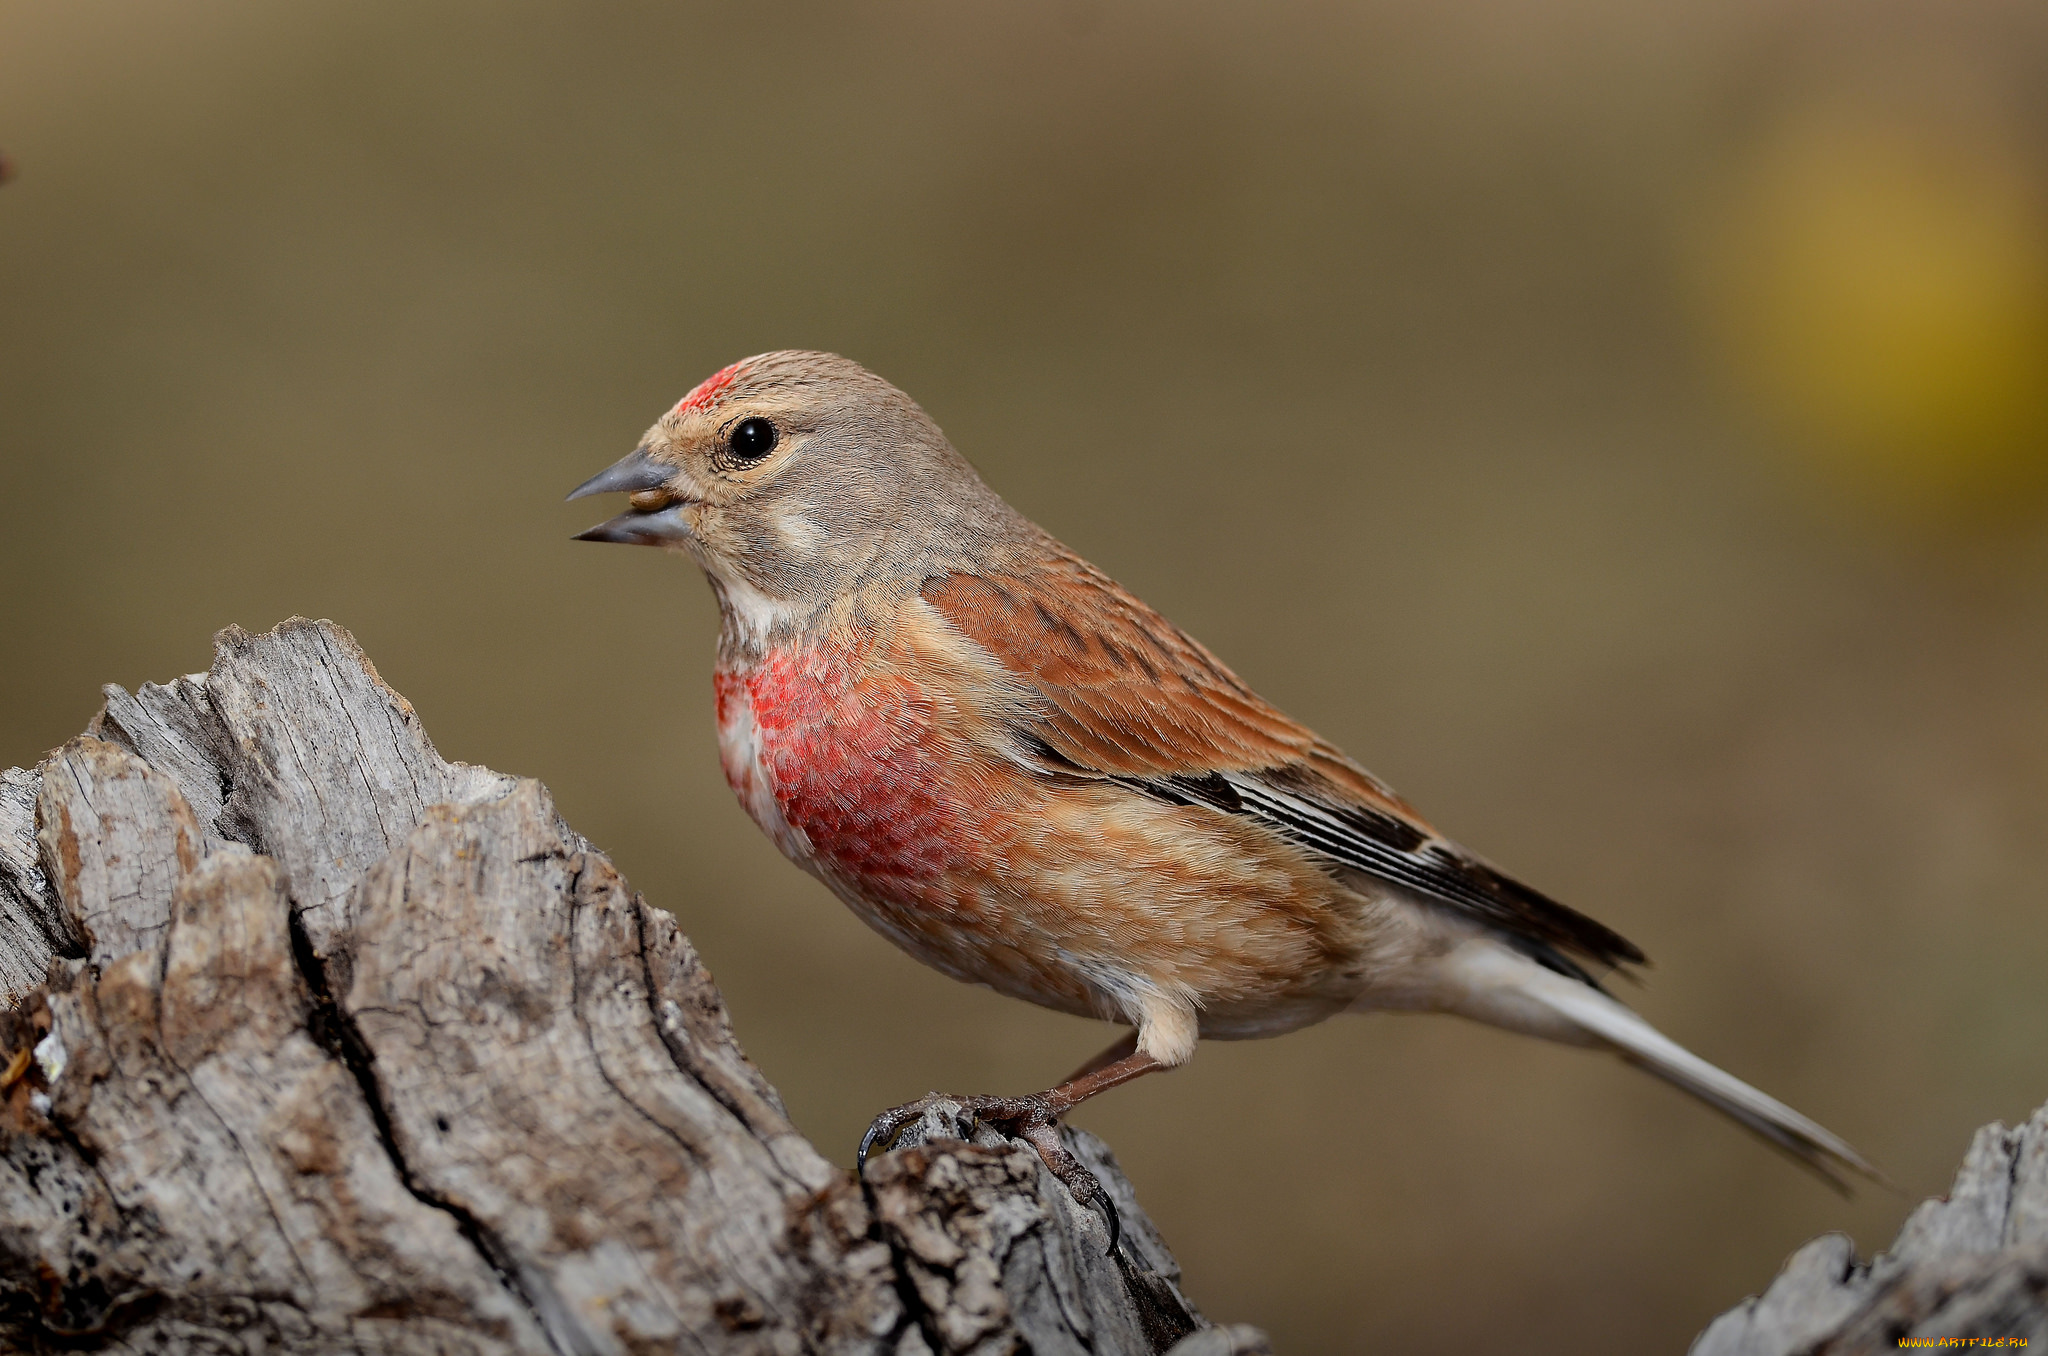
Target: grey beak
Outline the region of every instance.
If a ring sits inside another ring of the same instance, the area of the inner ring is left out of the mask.
[[[617,492],[635,493],[659,488],[676,474],[676,468],[659,462],[643,448],[635,451],[578,486],[565,498],[569,501],[602,493]]]
[[[682,502],[649,511],[631,510],[574,536],[574,540],[630,544],[661,545],[688,539],[691,534],[681,515]],[[610,492],[636,493],[663,488],[677,473],[676,468],[656,460],[642,447],[580,485],[566,497],[570,500]]]
[[[678,504],[654,511],[628,511],[574,536],[572,540],[660,546],[687,540],[692,534],[680,515],[683,505]]]

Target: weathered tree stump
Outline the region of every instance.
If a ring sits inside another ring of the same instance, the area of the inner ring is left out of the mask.
[[[2003,1340],[2011,1348],[2048,1346],[2048,1104],[2016,1130],[1995,1122],[1978,1130],[1948,1196],[1924,1202],[1908,1217],[1890,1250],[1868,1263],[1858,1262],[1852,1241],[1838,1233],[1815,1238],[1791,1256],[1767,1290],[1721,1315],[1694,1343],[1690,1356],[1828,1356],[1899,1351],[1906,1340],[1930,1347],[1948,1338],[1948,1349],[1985,1349]]]
[[[440,759],[415,716],[338,626],[293,619],[266,636],[224,631],[211,671],[130,694],[112,686],[88,733],[0,787],[0,1349],[25,1351],[458,1353],[833,1352],[1096,1352],[1219,1356],[1263,1348],[1251,1330],[1211,1328],[1179,1294],[1177,1268],[1102,1144],[1070,1135],[1122,1207],[1126,1243],[1112,1259],[1099,1215],[1076,1205],[1029,1151],[987,1132],[967,1145],[935,1114],[857,1183],[795,1132],[773,1088],[737,1048],[718,991],[672,918],[632,893],[605,857],[561,821],[540,784]]]
[[[1067,1139],[1116,1197],[1125,1232],[1114,1258],[1100,1216],[1076,1205],[1029,1149],[983,1127],[963,1144],[956,1108],[934,1110],[856,1183],[794,1131],[774,1089],[737,1047],[718,991],[671,917],[631,892],[604,856],[561,821],[540,784],[440,759],[415,716],[338,626],[293,619],[264,637],[224,631],[211,671],[129,694],[113,686],[89,730],[33,770],[0,773],[0,1351],[467,1353],[1071,1353],[1224,1356],[1266,1349],[1252,1329],[1210,1327],[1179,1292],[1177,1266],[1103,1144],[1075,1131]],[[1896,1351],[1899,1337],[2027,1338],[2048,1346],[2048,1106],[2018,1131],[1981,1130],[1950,1196],[1915,1212],[1891,1252],[1864,1266],[1835,1234],[1800,1249],[1766,1292],[1723,1315],[1695,1343],[1694,1356]]]

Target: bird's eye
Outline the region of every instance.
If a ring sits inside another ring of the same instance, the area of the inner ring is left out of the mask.
[[[728,439],[730,450],[736,459],[747,462],[756,461],[767,455],[776,446],[777,430],[771,422],[764,418],[752,417],[742,421],[732,429]]]

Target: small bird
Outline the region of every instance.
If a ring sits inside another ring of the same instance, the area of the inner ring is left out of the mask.
[[[1718,1109],[1841,1188],[1841,1169],[1876,1173],[1835,1134],[1676,1045],[1606,991],[1598,974],[1646,960],[1628,939],[1514,879],[1443,835],[1357,762],[1259,697],[1207,650],[1003,501],[907,395],[845,357],[785,350],[742,360],[706,379],[655,423],[634,451],[568,496],[628,492],[630,509],[577,538],[685,551],[707,575],[722,617],[713,686],[723,773],[743,807],[775,844],[899,948],[950,976],[1057,1010],[1129,1025],[1130,1033],[1059,1085],[1034,1095],[952,1097],[974,1116],[1026,1139],[1081,1203],[1114,1207],[1056,1133],[1062,1115],[1107,1088],[1188,1062],[1200,1040],[1272,1037],[1348,1011],[1446,1012],[1548,1040],[1612,1051]],[[862,1141],[860,1160],[920,1115],[938,1094],[879,1115]]]

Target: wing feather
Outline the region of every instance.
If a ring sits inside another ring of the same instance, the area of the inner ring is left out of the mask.
[[[977,644],[1041,699],[1013,732],[1022,755],[1061,775],[1085,774],[1118,782],[1157,798],[1251,817],[1331,864],[1399,885],[1505,934],[1564,971],[1588,978],[1565,954],[1605,965],[1644,962],[1643,952],[1617,933],[1508,876],[1439,833],[1390,789],[1329,744],[1267,703],[1197,642],[1078,557],[1060,550],[1001,572],[947,574],[927,581],[921,596],[960,633]]]

